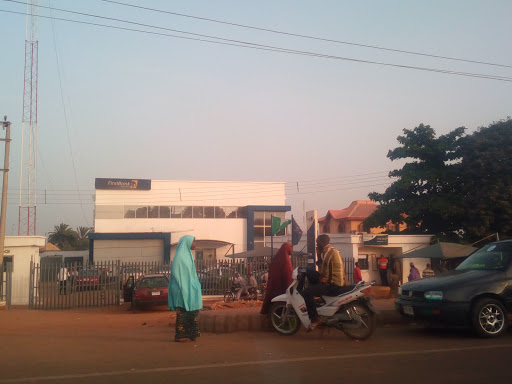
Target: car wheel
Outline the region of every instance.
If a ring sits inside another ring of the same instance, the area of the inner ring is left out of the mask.
[[[504,333],[508,326],[507,314],[505,308],[498,300],[490,298],[483,298],[475,303],[472,316],[473,326],[477,334],[481,337],[496,337]]]

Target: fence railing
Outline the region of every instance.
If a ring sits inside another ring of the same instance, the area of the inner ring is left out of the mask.
[[[64,264],[48,262],[39,264],[31,263],[29,307],[35,309],[64,309],[82,307],[94,307],[120,305],[123,296],[122,290],[128,278],[132,276],[136,279],[143,275],[158,273],[170,275],[170,265],[162,262],[129,262],[111,261],[83,265],[78,263]],[[263,275],[267,272],[270,261],[270,257],[262,257],[250,261],[246,259],[237,259],[222,261],[199,260],[195,262],[197,274],[201,285],[203,295],[222,295],[232,287],[235,273],[246,276],[250,271],[260,285]],[[303,257],[291,257],[293,268],[307,265],[307,259]],[[353,259],[344,259],[347,277],[352,281]]]
[[[11,305],[12,287],[12,263],[7,263],[5,264],[0,264],[0,302],[4,303],[9,309]]]

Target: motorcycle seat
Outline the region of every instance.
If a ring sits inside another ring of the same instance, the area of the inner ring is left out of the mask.
[[[349,285],[340,287],[338,286],[331,286],[326,296],[332,297],[339,296],[343,294],[347,293],[353,290],[356,286],[355,284],[353,285]]]

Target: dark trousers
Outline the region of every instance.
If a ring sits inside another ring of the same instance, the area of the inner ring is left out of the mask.
[[[317,321],[318,315],[314,298],[319,296],[326,295],[329,291],[330,286],[325,283],[318,283],[314,284],[308,286],[308,288],[304,289],[301,293],[305,301],[306,306],[310,320],[313,321]]]
[[[67,285],[67,281],[65,280],[63,281],[59,281],[60,291],[59,289],[59,294],[64,294],[62,293],[66,294]]]
[[[380,274],[383,287],[384,286],[388,286],[387,275],[387,269],[379,269]]]

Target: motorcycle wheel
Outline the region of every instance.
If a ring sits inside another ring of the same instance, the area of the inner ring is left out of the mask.
[[[361,317],[362,323],[359,327],[355,328],[343,328],[343,332],[349,337],[356,340],[366,340],[372,335],[375,330],[376,326],[376,314],[364,305],[359,303],[352,303],[348,308],[349,315],[356,314]]]
[[[274,329],[281,334],[289,336],[295,334],[299,330],[300,326],[300,321],[295,312],[293,308],[288,308],[286,302],[277,302],[273,303],[270,311],[271,322]]]
[[[235,297],[233,293],[230,291],[226,291],[224,295],[224,302],[227,303],[234,301]]]

